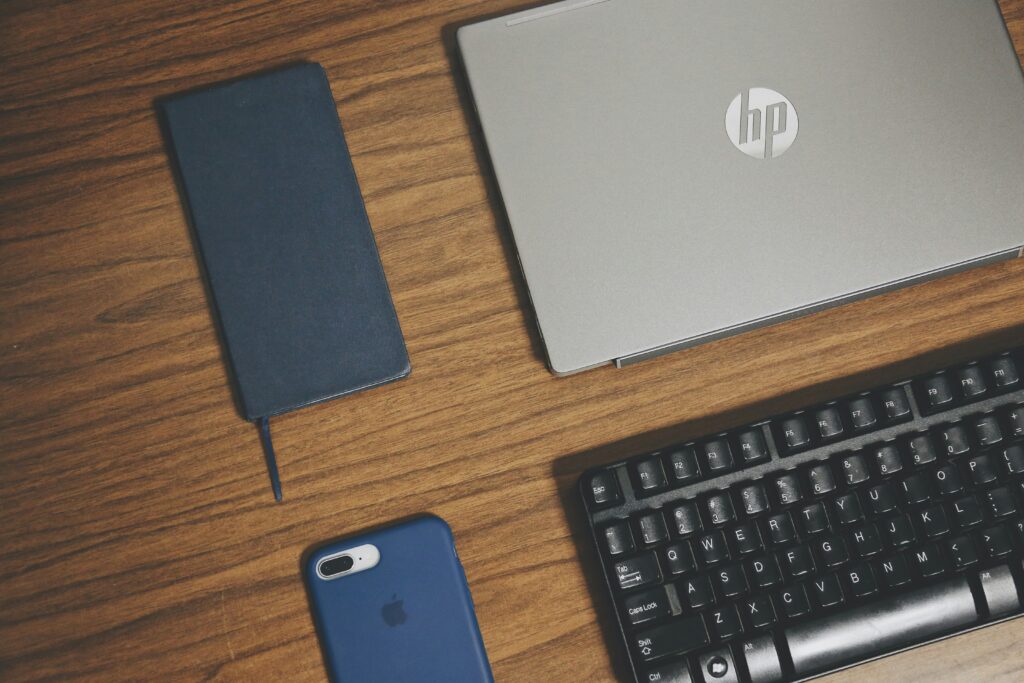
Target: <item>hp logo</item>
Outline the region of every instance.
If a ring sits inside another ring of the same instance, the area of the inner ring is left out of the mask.
[[[734,146],[745,154],[754,158],[767,160],[780,156],[789,149],[797,137],[799,126],[797,111],[788,99],[774,90],[763,88],[752,88],[736,96],[726,112],[726,127],[727,133]]]

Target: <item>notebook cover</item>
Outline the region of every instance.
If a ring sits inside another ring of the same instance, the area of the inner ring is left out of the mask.
[[[173,97],[160,103],[188,209],[245,418],[256,420],[398,379],[410,373],[409,359],[325,72],[318,64],[306,63]]]

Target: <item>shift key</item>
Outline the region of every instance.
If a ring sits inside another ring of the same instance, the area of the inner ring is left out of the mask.
[[[708,632],[702,616],[698,614],[679,618],[665,625],[634,634],[632,638],[637,652],[643,662],[649,662],[666,657],[685,654],[709,644]]]

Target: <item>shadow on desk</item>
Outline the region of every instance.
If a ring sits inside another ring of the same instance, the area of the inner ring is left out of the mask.
[[[1024,325],[972,339],[863,373],[839,378],[720,414],[637,435],[591,450],[559,458],[552,464],[552,473],[557,483],[559,495],[584,573],[608,650],[612,653],[616,676],[622,680],[633,680],[626,666],[627,659],[611,605],[604,597],[608,592],[580,497],[578,483],[580,476],[590,468],[615,462],[672,445],[722,432],[859,391],[903,380],[936,369],[975,359],[1019,345],[1024,337]]]

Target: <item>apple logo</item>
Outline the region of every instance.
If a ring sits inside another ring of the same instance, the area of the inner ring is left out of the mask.
[[[393,594],[392,598],[392,602],[387,603],[383,606],[381,611],[382,617],[386,624],[390,627],[394,627],[405,623],[408,617],[404,609],[402,600],[397,599],[397,594]]]

